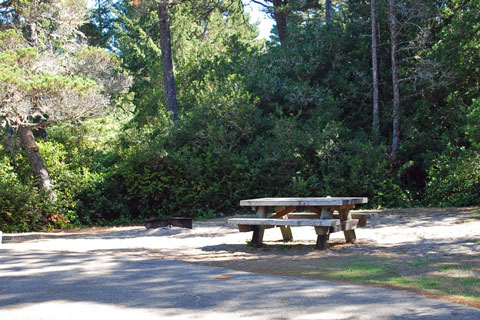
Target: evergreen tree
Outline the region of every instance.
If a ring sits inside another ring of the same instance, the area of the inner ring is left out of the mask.
[[[46,127],[55,123],[87,117],[104,113],[112,106],[110,97],[125,90],[130,84],[130,78],[117,72],[119,64],[116,58],[100,49],[96,49],[86,46],[78,29],[82,22],[81,18],[85,12],[85,3],[80,1],[41,1],[31,0],[3,2],[5,10],[1,11],[3,25],[0,34],[0,114],[6,126],[16,129],[33,170],[39,181],[39,188],[50,194],[52,199],[56,197],[49,174],[31,130]]]
[[[240,64],[245,62],[244,56],[257,49],[260,45],[254,42],[256,32],[253,27],[247,24],[244,15],[243,6],[236,1],[224,1],[222,5],[209,10],[207,15],[204,7],[199,8],[190,2],[181,3],[171,8],[172,61],[175,66],[175,81],[178,94],[177,98],[182,108],[187,109],[194,105],[195,96],[192,85],[196,81],[203,81],[207,75],[217,72],[222,72],[225,76],[236,71],[231,61],[238,61],[238,70],[242,69]],[[128,3],[124,3],[119,9],[120,13],[115,31],[116,45],[127,69],[136,75],[132,89],[136,93],[137,121],[146,123],[152,121],[157,117],[164,104],[166,92],[158,89],[164,87],[163,70],[161,42],[161,35],[157,28],[159,16],[147,8],[139,15],[139,7],[133,7]]]

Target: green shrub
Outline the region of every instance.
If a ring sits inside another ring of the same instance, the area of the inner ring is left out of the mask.
[[[457,148],[451,148],[436,160],[430,168],[428,172],[428,181],[426,189],[426,202],[432,206],[465,206],[480,205],[480,200],[478,195],[480,194],[480,153],[476,150],[461,147]]]
[[[2,157],[0,160],[0,230],[5,232],[20,231],[26,231],[37,228],[40,224],[40,217],[42,213],[41,203],[41,199],[40,195],[36,189],[28,185],[22,183],[18,178],[9,162],[8,158]]]

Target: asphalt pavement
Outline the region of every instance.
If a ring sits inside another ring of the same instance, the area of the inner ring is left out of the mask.
[[[85,253],[61,251],[3,249],[0,245],[0,320],[21,319],[132,319],[136,320],[153,319],[369,319],[480,319],[480,309],[465,306],[436,299],[425,298],[408,292],[315,280],[255,274],[162,259],[97,252]]]

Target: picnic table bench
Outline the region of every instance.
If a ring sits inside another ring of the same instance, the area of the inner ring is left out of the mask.
[[[316,248],[322,250],[327,248],[330,233],[343,231],[347,243],[354,243],[356,239],[355,228],[365,226],[368,219],[375,218],[378,214],[369,212],[361,213],[357,212],[351,213],[350,210],[354,208],[356,204],[361,204],[369,202],[367,198],[359,197],[322,197],[320,198],[266,198],[243,200],[240,203],[241,206],[251,206],[256,213],[256,218],[233,218],[228,220],[229,224],[237,225],[240,232],[246,232],[253,231],[252,244],[258,247],[262,246],[264,230],[269,228],[280,227],[284,241],[291,241],[293,238],[290,227],[293,226],[314,226],[317,236]],[[297,210],[302,210],[305,212],[297,212]]]

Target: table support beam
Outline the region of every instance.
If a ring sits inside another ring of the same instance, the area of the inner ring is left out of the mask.
[[[318,250],[326,250],[328,247],[329,234],[324,234],[326,235],[317,235],[317,238],[316,247],[314,247]]]
[[[254,226],[253,228],[252,245],[256,247],[262,247],[263,245],[263,238],[264,234],[265,226]],[[256,212],[256,217],[259,218],[267,218],[268,212],[268,208],[263,206],[259,206],[255,208]]]
[[[345,230],[344,232],[344,236],[347,243],[352,243],[352,244],[356,242],[356,235],[355,230],[351,229],[353,230]],[[339,217],[341,221],[351,220],[352,218],[350,211],[350,209],[342,209],[338,210],[339,213]]]
[[[270,217],[273,218],[279,218],[283,217],[296,210],[296,208],[295,206],[291,206],[286,208],[283,206],[276,206],[275,209],[275,214]]]
[[[280,226],[280,228],[284,242],[288,242],[293,240],[293,237],[292,232],[290,226]],[[287,214],[294,211],[297,208],[293,207],[286,208],[283,206],[276,206],[275,209],[276,214],[273,216],[276,216],[280,214],[282,218],[287,218]]]
[[[316,230],[317,236],[316,249],[319,250],[326,250],[328,247],[328,243],[330,232],[330,227],[315,227],[315,232]]]
[[[251,242],[253,246],[259,248],[263,246],[263,239],[265,227],[256,225],[257,226],[252,226],[253,228],[253,233],[252,240]]]
[[[326,250],[328,247],[328,243],[330,232],[330,228],[320,227],[316,227],[315,229],[317,234],[317,238],[316,247],[317,250]],[[324,207],[320,209],[320,219],[333,219],[333,210],[328,207]]]

